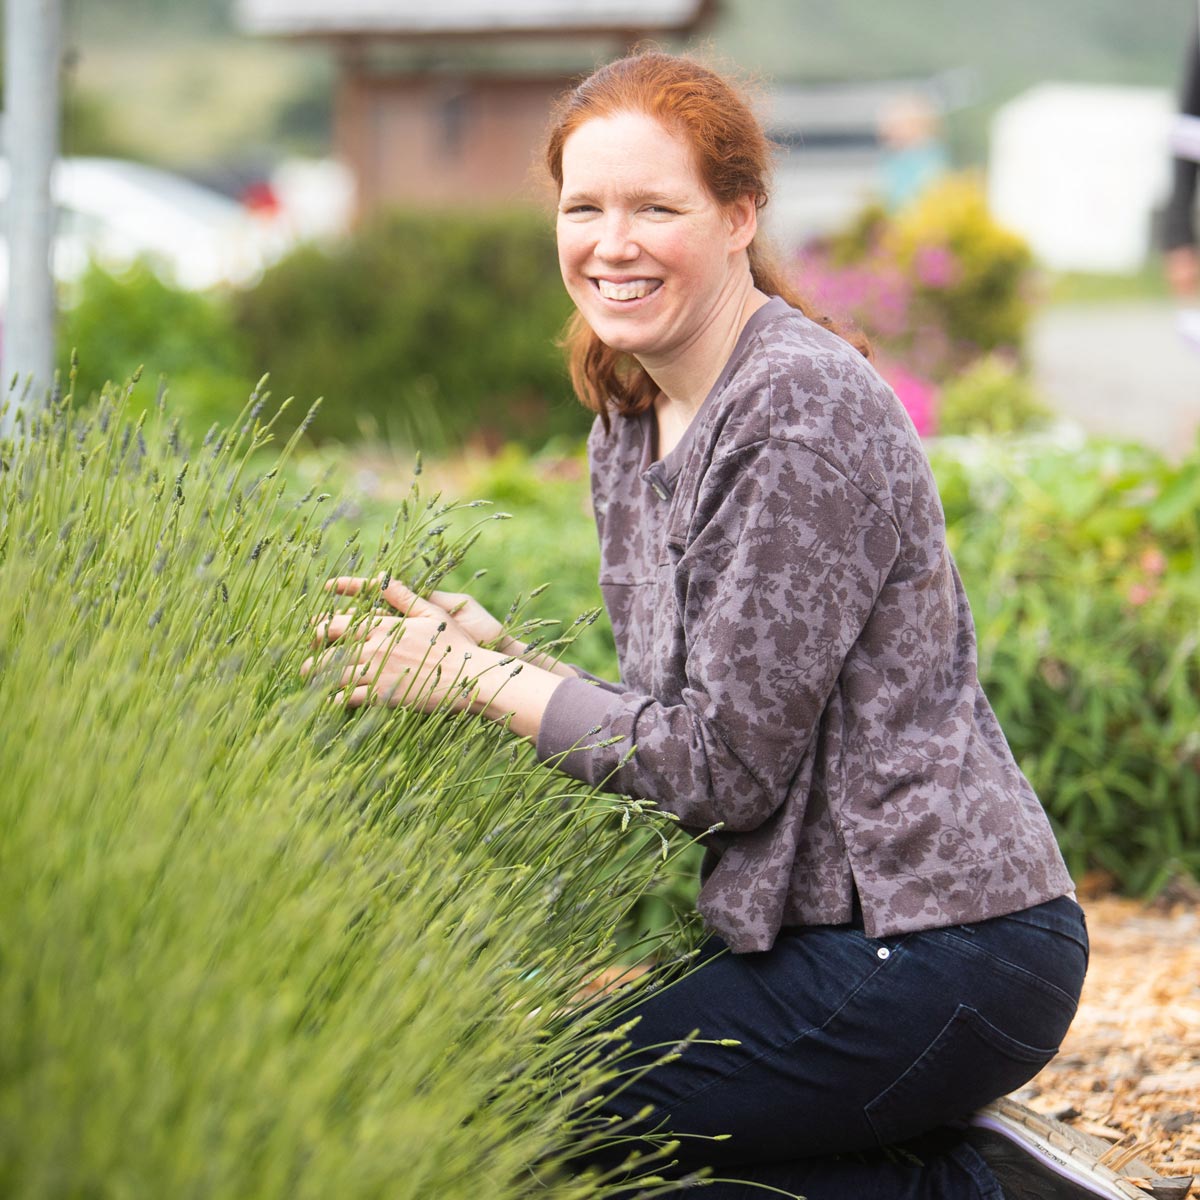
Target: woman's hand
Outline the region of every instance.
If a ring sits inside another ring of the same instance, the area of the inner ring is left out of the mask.
[[[525,643],[505,633],[502,623],[469,594],[435,591],[426,599],[419,597],[398,580],[392,579],[378,594],[399,612],[420,615],[435,615],[430,609],[438,609],[443,619],[451,620],[478,645],[491,647],[505,656],[526,657],[529,662],[562,678],[575,678],[577,674],[571,667],[552,656],[540,653],[529,655]],[[379,586],[380,578],[370,580],[357,577],[338,577],[326,583],[326,588],[342,595],[357,595],[365,589]]]
[[[472,682],[478,671],[498,664],[499,654],[480,650],[479,642],[500,635],[501,625],[469,597],[446,593],[433,593],[467,615],[466,622],[455,618],[439,601],[420,597],[395,579],[378,593],[401,615],[335,613],[318,625],[314,644],[324,647],[336,642],[352,645],[353,659],[343,668],[335,701],[354,708],[371,701],[412,706],[428,712],[446,704],[458,711],[472,706]],[[338,577],[325,586],[341,595],[356,595],[379,582],[353,577]],[[334,648],[307,660],[301,670],[306,677],[339,652]],[[479,665],[471,670],[473,657]]]
[[[455,711],[471,710],[496,721],[507,722],[513,733],[536,740],[544,711],[563,674],[574,676],[574,672],[558,663],[555,670],[535,663],[515,662],[509,646],[520,646],[512,639],[504,639],[500,650],[479,645],[503,635],[501,624],[468,595],[436,592],[427,601],[394,579],[378,593],[401,615],[336,613],[318,624],[315,642],[319,648],[336,642],[353,643],[353,659],[344,665],[334,700],[351,708],[374,702],[415,707],[428,712],[446,704]],[[340,595],[356,595],[380,581],[341,576],[325,586]],[[300,670],[306,677],[340,652],[337,646],[308,658]]]
[[[497,642],[503,635],[503,625],[469,594],[433,591],[427,599],[419,597],[398,580],[392,579],[387,586],[379,590],[379,595],[398,612],[406,614],[411,611],[416,615],[436,615],[429,609],[437,608],[443,617],[450,618],[478,645]],[[378,587],[379,579],[368,580],[358,577],[338,577],[326,583],[326,589],[341,595],[354,596],[371,587]],[[511,652],[507,646],[497,646],[507,653]]]
[[[1200,291],[1200,252],[1196,247],[1184,245],[1170,250],[1164,256],[1165,275],[1172,291],[1178,298],[1186,298],[1194,296]]]

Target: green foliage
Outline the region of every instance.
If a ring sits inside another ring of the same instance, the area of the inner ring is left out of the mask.
[[[159,406],[133,420],[128,396],[106,390],[91,415],[75,414],[69,398],[36,420],[21,442],[0,447],[0,777],[0,1190],[6,1197],[91,1196],[445,1198],[628,1195],[631,1187],[572,1175],[565,1158],[583,1141],[621,1135],[590,1120],[582,1098],[617,1082],[621,1065],[595,1027],[629,1001],[627,989],[581,1012],[578,987],[612,960],[612,929],[662,868],[662,819],[635,803],[592,794],[537,765],[528,746],[476,717],[372,709],[353,715],[329,702],[340,662],[305,686],[298,676],[330,573],[389,569],[428,589],[462,558],[475,534],[436,532],[459,508],[412,489],[376,543],[343,534],[324,494],[291,497],[268,453],[259,397],[233,428],[191,453]]]
[[[559,278],[552,236],[545,220],[535,214],[426,214],[397,212],[382,216],[335,248],[303,247],[269,270],[238,302],[238,324],[250,337],[253,358],[287,394],[326,398],[313,435],[352,438],[367,420],[389,437],[428,449],[459,445],[470,436],[513,437],[538,445],[555,433],[586,431],[589,419],[573,400],[555,340],[571,308]]]
[[[944,435],[980,434],[1010,434],[1034,429],[1049,422],[1051,414],[1041,401],[1028,377],[1008,358],[999,354],[991,354],[980,359],[944,387],[938,407],[938,432]]]
[[[1177,467],[1146,450],[1093,444],[1065,449],[987,441],[939,449],[934,458],[953,546],[977,622],[981,678],[1016,755],[1049,811],[1072,869],[1105,868],[1129,891],[1152,894],[1178,873],[1200,878],[1200,524],[1200,446]]]
[[[171,408],[191,435],[202,436],[214,422],[225,424],[235,416],[242,403],[243,381],[250,374],[245,341],[235,325],[227,297],[218,292],[204,293],[180,289],[165,283],[149,262],[140,261],[123,271],[113,273],[92,262],[71,289],[59,323],[60,368],[65,376],[75,353],[82,365],[79,388],[82,393],[98,393],[107,380],[126,380],[140,370],[149,379],[167,376],[171,393]]]

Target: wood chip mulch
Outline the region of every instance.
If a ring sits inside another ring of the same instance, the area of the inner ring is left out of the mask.
[[[1090,966],[1078,1013],[1059,1055],[1016,1097],[1036,1109],[1113,1143],[1114,1151],[1104,1159],[1117,1170],[1136,1156],[1165,1176],[1197,1176],[1191,1195],[1200,1195],[1200,903],[1195,896],[1151,906],[1112,896],[1083,896],[1091,943]]]

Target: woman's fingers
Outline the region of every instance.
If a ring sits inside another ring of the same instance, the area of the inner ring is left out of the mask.
[[[468,594],[439,591],[433,591],[429,598],[434,604],[441,608],[450,616],[455,616],[472,602],[473,598]]]
[[[357,595],[374,581],[359,577],[339,576],[326,581],[324,586],[325,590],[334,592],[338,594],[352,596]]]
[[[503,628],[500,622],[469,594],[434,591],[430,598],[470,636],[478,643],[492,642],[502,636]]]
[[[441,619],[451,614],[450,607],[460,609],[472,602],[472,598],[465,594],[434,592],[429,600],[421,597],[397,579],[389,579],[386,587],[381,586],[386,576],[376,576],[369,579],[361,577],[343,576],[326,581],[325,589],[340,595],[355,596],[377,588],[380,596],[394,609],[404,615],[412,617],[430,617]]]
[[[398,618],[388,617],[373,617],[362,614],[338,613],[317,623],[314,635],[314,644],[323,644],[343,638],[352,628],[359,640],[364,640],[379,630],[390,631],[398,622]]]
[[[446,612],[436,604],[419,596],[401,582],[393,579],[380,593],[389,604],[399,612],[409,617],[433,617],[442,618],[446,616]]]
[[[354,596],[377,589],[379,593],[393,608],[410,615],[423,616],[439,615],[436,606],[416,594],[399,580],[390,578],[386,587],[380,587],[386,577],[381,575],[369,578],[346,576],[336,577],[326,582],[325,589],[341,595]]]
[[[350,665],[343,670],[339,683],[340,688],[362,685],[367,678],[379,669],[379,663],[368,660]]]

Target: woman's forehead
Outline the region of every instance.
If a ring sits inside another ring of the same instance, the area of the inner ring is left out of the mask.
[[[634,112],[622,112],[613,115],[592,118],[577,127],[566,140],[563,147],[564,190],[569,175],[614,174],[624,177],[641,175],[686,177],[695,182],[700,180],[692,147],[687,140],[651,116]]]

